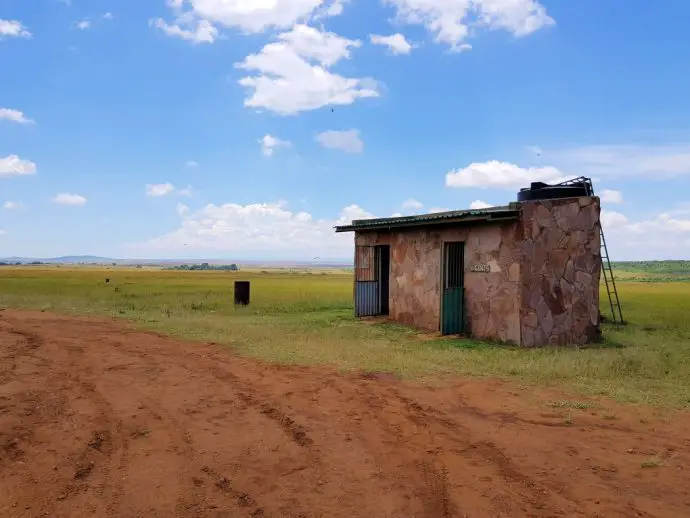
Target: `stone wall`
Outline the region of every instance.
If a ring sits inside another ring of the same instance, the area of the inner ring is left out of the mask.
[[[442,242],[464,241],[465,330],[467,334],[477,338],[517,344],[529,347],[549,345],[578,345],[597,340],[599,332],[599,287],[601,268],[600,243],[600,205],[597,197],[584,197],[572,199],[546,200],[520,203],[521,215],[519,221],[467,226],[409,229],[390,232],[362,231],[356,233],[356,246],[391,245],[390,296],[390,319],[432,331],[440,330]],[[472,272],[471,267],[477,264],[489,264],[490,272]]]
[[[519,223],[511,222],[431,229],[406,229],[389,233],[372,231],[358,232],[356,236],[356,246],[391,245],[390,300],[390,319],[436,332],[440,327],[442,242],[465,241],[464,267],[465,275],[465,326],[467,333],[474,337],[516,344],[520,344],[520,266],[521,254],[519,246],[520,232]],[[478,263],[490,265],[490,273],[470,271],[471,266]]]
[[[571,199],[545,200],[521,203],[521,223],[522,231],[520,280],[521,288],[520,298],[521,342],[523,346],[562,345],[572,345],[583,344],[597,339],[599,326],[599,287],[601,268],[600,243],[600,210],[599,199],[594,196]]]

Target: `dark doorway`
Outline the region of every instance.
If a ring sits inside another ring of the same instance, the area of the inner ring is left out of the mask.
[[[464,326],[463,310],[464,302],[464,242],[450,242],[443,245],[443,263],[441,273],[442,292],[441,311],[441,331],[443,335],[459,334],[463,332]]]
[[[390,275],[390,245],[378,245],[375,250],[377,272],[376,273],[376,278],[378,282],[379,310],[381,315],[389,315],[389,295],[390,291],[389,287]]]
[[[356,246],[355,269],[355,315],[359,317],[385,315],[389,315],[390,246],[386,245],[379,245],[375,246]]]

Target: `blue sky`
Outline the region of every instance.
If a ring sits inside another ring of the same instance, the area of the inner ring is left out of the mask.
[[[152,0],[2,0],[0,16],[0,255],[46,256],[92,254],[119,257],[208,257],[242,259],[351,258],[352,235],[333,235],[332,226],[356,218],[505,204],[531,181],[591,175],[604,206],[602,217],[613,259],[690,258],[690,30],[690,1],[668,0],[659,5],[638,0]]]

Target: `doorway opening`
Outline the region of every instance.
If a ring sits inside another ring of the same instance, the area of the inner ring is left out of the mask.
[[[376,246],[356,246],[355,271],[355,315],[359,317],[370,316],[389,315],[390,274],[390,245],[378,245]]]
[[[443,264],[441,281],[442,285],[441,316],[441,334],[446,335],[461,334],[464,328],[464,242],[449,242],[443,244]]]
[[[379,315],[389,315],[390,310],[389,305],[390,283],[390,245],[380,245],[375,247],[375,257],[377,273],[379,304]]]

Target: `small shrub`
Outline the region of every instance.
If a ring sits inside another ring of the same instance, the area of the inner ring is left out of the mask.
[[[663,464],[662,459],[661,459],[657,456],[656,456],[642,462],[640,466],[643,468],[654,468],[661,467]]]
[[[552,402],[548,405],[553,408],[559,408],[578,409],[582,410],[587,409],[592,407],[592,405],[588,403],[564,400],[565,401]]]

